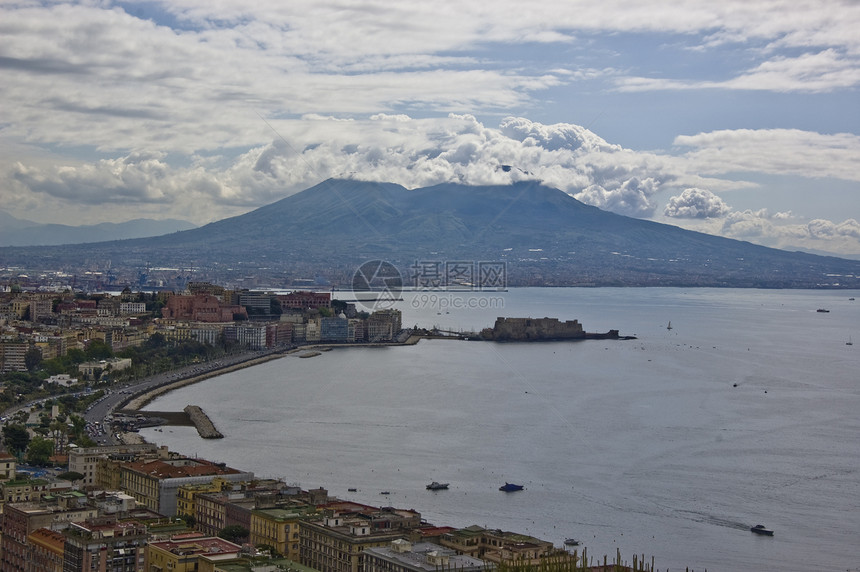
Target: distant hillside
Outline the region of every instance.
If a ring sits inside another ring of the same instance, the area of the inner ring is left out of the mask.
[[[355,269],[366,260],[384,259],[399,267],[407,285],[415,262],[505,262],[509,285],[651,285],[765,287],[860,287],[860,262],[778,250],[606,212],[579,202],[563,192],[530,181],[507,186],[472,187],[450,183],[411,191],[394,184],[332,179],[252,212],[186,231],[147,239],[88,245],[85,256],[90,262],[97,256],[139,268],[148,265],[195,268],[195,274],[184,278],[281,285],[301,278],[322,280],[337,286],[349,286]],[[33,249],[0,249],[0,260],[37,260],[44,265],[83,259],[84,253],[65,247]]]
[[[174,219],[159,220],[147,219],[137,219],[121,223],[105,223],[83,226],[73,226],[57,224],[43,224],[16,218],[0,210],[0,246],[21,246],[58,245],[101,242],[125,239],[151,237],[195,228],[195,225],[187,221]]]

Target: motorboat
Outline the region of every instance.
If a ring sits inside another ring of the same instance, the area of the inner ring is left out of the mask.
[[[761,535],[769,536],[773,536],[774,532],[773,530],[768,529],[763,525],[759,524],[754,526],[750,529],[753,533]]]
[[[444,490],[448,489],[449,485],[449,483],[441,483],[434,481],[429,484],[426,487],[427,490]]]
[[[506,482],[503,486],[499,487],[499,490],[505,492],[511,492],[523,490],[524,486]]]
[[[569,538],[565,539],[564,544],[568,546],[578,546],[580,543],[580,541],[574,538]]]

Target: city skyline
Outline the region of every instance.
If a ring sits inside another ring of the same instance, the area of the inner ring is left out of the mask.
[[[534,178],[609,211],[771,246],[860,255],[860,177],[854,168],[860,158],[860,121],[855,106],[860,73],[860,5],[846,2],[689,2],[679,7],[658,2],[624,3],[541,2],[526,9],[514,3],[332,3],[187,2],[5,3],[0,9],[0,63],[6,79],[0,89],[0,196],[3,210],[21,219],[77,225],[148,218],[183,218],[199,225],[252,210],[333,177],[395,182],[411,188],[449,181],[489,185]]]

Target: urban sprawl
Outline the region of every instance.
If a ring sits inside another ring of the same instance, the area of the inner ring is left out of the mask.
[[[133,432],[140,415],[121,414],[132,398],[159,385],[216,373],[223,367],[316,344],[403,343],[412,331],[403,330],[398,309],[362,311],[323,292],[297,291],[286,294],[225,289],[208,283],[190,283],[183,292],[132,292],[89,294],[74,291],[50,292],[10,284],[0,287],[0,407],[3,412],[3,449],[0,453],[0,572],[270,572],[283,571],[392,572],[450,570],[653,570],[653,564],[634,559],[633,566],[592,563],[576,549],[514,532],[476,526],[459,528],[429,523],[414,509],[367,505],[331,496],[325,488],[306,490],[280,480],[256,478],[253,472],[182,454],[144,442]]]

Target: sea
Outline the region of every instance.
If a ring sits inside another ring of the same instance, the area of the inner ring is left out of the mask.
[[[403,324],[459,333],[492,326],[497,316],[576,319],[591,333],[615,329],[636,339],[524,343],[424,340],[413,346],[338,348],[307,359],[294,354],[169,393],[147,406],[151,410],[180,410],[188,404],[201,405],[225,437],[219,440],[202,440],[193,428],[167,427],[140,431],[149,442],[308,488],[324,487],[334,496],[371,505],[415,509],[432,525],[462,527],[473,525],[529,534],[561,546],[565,538],[578,538],[595,564],[619,552],[628,563],[636,554],[660,571],[860,571],[860,291],[649,288],[524,288],[498,292],[405,292],[395,306],[403,312]],[[759,523],[774,531],[772,538],[752,534],[749,528]],[[430,481],[449,482],[449,490],[427,491]],[[498,491],[507,482],[525,485],[519,493]]]

